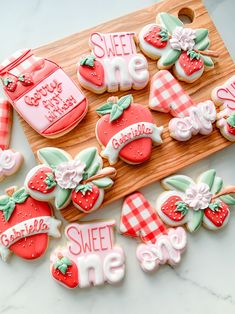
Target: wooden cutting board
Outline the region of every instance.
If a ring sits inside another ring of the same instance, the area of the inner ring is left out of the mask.
[[[36,49],[34,51],[36,55],[49,58],[57,63],[77,82],[76,71],[76,64],[81,56],[89,53],[88,38],[93,31],[106,32],[133,31],[138,33],[143,26],[149,23],[155,22],[157,13],[166,12],[177,15],[181,9],[194,18],[189,27],[196,28],[207,28],[210,34],[211,44],[211,49],[220,52],[220,60],[216,65],[214,69],[203,74],[199,80],[192,84],[181,83],[183,87],[190,94],[195,101],[199,102],[210,98],[210,93],[212,89],[235,73],[235,67],[231,58],[206,9],[200,0],[168,0],[154,5],[84,31]],[[215,128],[212,134],[206,137],[199,135],[184,143],[173,140],[169,135],[167,126],[170,119],[170,115],[153,112],[154,118],[158,126],[164,125],[163,145],[153,148],[151,159],[146,163],[136,166],[132,166],[120,161],[116,164],[118,173],[113,188],[106,193],[103,206],[141,188],[146,185],[163,178],[177,171],[232,144],[221,136],[219,130]],[[39,135],[21,119],[24,130],[34,153],[41,147],[52,146],[64,149],[73,156],[86,147],[93,146],[99,147],[95,135],[95,126],[98,119],[95,109],[106,101],[110,94],[97,95],[84,90],[89,102],[89,111],[85,119],[72,131],[59,139],[46,139]],[[131,91],[136,102],[148,106],[149,86],[145,88],[140,91]],[[79,220],[84,214],[80,212],[71,205],[62,211],[63,216],[70,221]],[[156,63],[148,58],[151,77],[157,71]],[[123,93],[114,93],[119,96]]]

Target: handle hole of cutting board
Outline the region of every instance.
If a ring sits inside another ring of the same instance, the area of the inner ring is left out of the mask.
[[[180,9],[178,13],[178,18],[185,24],[191,24],[193,21],[195,16],[194,11],[190,8],[187,7]]]

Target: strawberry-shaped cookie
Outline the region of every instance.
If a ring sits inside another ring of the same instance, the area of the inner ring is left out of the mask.
[[[38,150],[38,157],[42,164],[32,168],[26,177],[25,184],[25,188],[30,195],[36,199],[45,201],[49,201],[54,205],[56,209],[60,209],[64,208],[69,204],[71,200],[76,208],[87,213],[96,210],[102,204],[104,196],[104,190],[112,186],[113,184],[111,177],[115,176],[116,172],[114,168],[109,167],[102,169],[103,165],[102,160],[98,153],[97,149],[94,147],[83,150],[74,159],[67,153],[60,149],[49,147]]]
[[[150,157],[152,149],[152,144],[158,145],[162,143],[161,136],[163,130],[163,126],[158,128],[155,124],[151,113],[148,109],[137,103],[134,103],[131,94],[120,98],[114,97],[109,98],[107,103],[103,105],[98,109],[96,110],[99,115],[102,116],[97,123],[96,128],[96,136],[103,149],[101,155],[105,158],[107,158],[110,164],[115,164],[119,157],[129,164],[139,164],[147,161]]]
[[[180,19],[173,15],[163,12],[157,15],[157,23],[146,25],[141,31],[139,35],[139,43],[142,51],[153,60],[158,60],[157,65],[159,69],[170,69],[173,65],[173,70],[178,79],[188,82],[192,82],[198,79],[202,75],[204,71],[215,67],[212,58],[218,58],[218,53],[207,50],[211,44],[208,37],[208,29],[196,29],[186,28]]]
[[[65,231],[65,236],[67,240],[67,246],[57,248],[51,255],[50,261],[51,265],[50,270],[53,277],[57,282],[68,288],[74,288],[77,286],[81,288],[86,288],[92,286],[101,285],[107,282],[110,284],[114,284],[120,282],[123,278],[125,274],[125,257],[123,249],[114,242],[113,228],[115,224],[115,221],[98,221],[86,223],[73,223],[66,226]]]
[[[140,89],[144,88],[147,84],[149,79],[148,64],[146,58],[141,54],[136,52],[135,33],[131,32],[107,33],[101,33],[95,32],[91,34],[89,41],[91,49],[92,49],[91,54],[84,57],[77,63],[77,74],[80,84],[85,88],[99,94],[106,91],[111,92],[115,92],[119,90]]]
[[[77,287],[79,282],[78,281],[79,276],[77,267],[75,263],[71,260],[65,256],[61,255],[63,254],[58,254],[58,257],[52,266],[51,272],[53,277],[56,281],[58,281],[65,286],[69,288],[73,288]]]
[[[39,201],[34,199],[27,194],[24,188],[17,190],[16,187],[12,187],[6,190],[7,195],[0,196],[0,255],[3,261],[7,260],[11,252],[20,257],[29,260],[41,257],[46,251],[48,244],[49,235],[57,238],[60,237],[60,233],[58,229],[61,224],[61,222],[52,217],[52,212],[48,203]]]
[[[27,123],[36,131],[41,135],[45,137],[53,138],[61,136],[73,129],[86,115],[88,108],[87,100],[82,92],[57,64],[47,59],[36,57],[30,49],[25,49],[16,52],[0,65],[0,78],[3,84],[4,90],[16,110]]]
[[[171,226],[178,226],[186,224],[187,228],[191,233],[199,229],[202,223],[208,230],[217,230],[225,226],[229,219],[230,212],[229,205],[235,205],[235,199],[230,194],[235,193],[235,187],[231,187],[223,188],[223,181],[220,177],[216,176],[216,171],[212,169],[201,174],[196,183],[189,176],[179,175],[172,176],[163,180],[162,183],[164,188],[169,191],[163,193],[158,197],[156,207],[158,213],[165,223]]]

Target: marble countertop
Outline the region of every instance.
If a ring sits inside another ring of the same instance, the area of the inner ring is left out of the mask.
[[[28,263],[14,257],[6,264],[1,262],[0,269],[1,278],[0,283],[0,314],[22,314],[35,313],[52,314],[73,313],[122,314],[150,312],[165,314],[173,312],[183,314],[223,313],[230,314],[235,313],[235,273],[234,269],[235,261],[235,214],[232,212],[229,224],[223,231],[216,233],[209,232],[202,228],[199,232],[193,235],[188,235],[188,248],[182,259],[181,263],[175,270],[168,266],[162,266],[157,272],[150,275],[143,272],[140,268],[135,257],[136,244],[134,240],[117,235],[117,242],[123,246],[127,254],[127,273],[124,282],[117,286],[106,285],[99,288],[67,290],[53,281],[49,273],[49,260],[50,250],[57,245],[55,240],[50,241],[50,247],[45,257],[40,260]],[[96,1],[88,0],[84,5],[82,0],[59,1],[52,0],[1,1],[1,22],[0,37],[1,41],[0,60],[2,60],[14,51],[20,48],[38,46],[100,23],[152,4],[154,0],[128,0],[124,1],[116,0],[100,0],[98,6]],[[232,56],[235,57],[235,43],[233,34],[231,30],[235,29],[235,23],[234,14],[235,4],[234,0],[204,0],[205,4],[228,48]],[[187,168],[182,172],[194,177],[209,168],[215,168],[227,184],[234,184],[234,145],[210,157]],[[30,168],[35,165],[35,160],[16,116],[13,130],[12,147],[17,150],[22,151],[25,157],[25,164],[14,178],[14,184],[21,185],[25,175]],[[88,218],[114,218],[119,221],[121,202],[120,200],[93,214]],[[156,197],[161,191],[159,183],[155,183],[141,190],[154,205]],[[0,185],[0,192],[4,191],[5,187],[12,185],[12,179],[8,178]]]

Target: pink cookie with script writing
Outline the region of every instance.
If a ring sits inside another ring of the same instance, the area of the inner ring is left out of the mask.
[[[223,84],[214,89],[211,96],[214,101],[216,105],[220,106],[220,111],[217,115],[217,126],[220,130],[221,134],[230,141],[234,142],[235,140],[235,76],[233,76],[230,78]]]
[[[83,224],[73,223],[68,225],[65,230],[65,235],[68,241],[66,247],[56,249],[51,256],[51,273],[54,279],[66,287],[71,288],[79,287],[84,288],[94,285],[101,285],[107,282],[111,284],[115,284],[119,282],[124,278],[125,272],[125,258],[123,249],[114,243],[113,227],[115,226],[115,221],[96,221],[98,222],[84,223]]]
[[[111,92],[115,92],[119,90],[125,91],[131,89],[142,89],[147,85],[149,78],[148,64],[146,58],[141,54],[136,52],[135,33],[129,32],[110,33],[106,34],[96,32],[91,34],[89,41],[91,49],[92,49],[91,54],[81,59],[77,67],[77,73],[80,84],[85,88],[99,94],[106,91]]]
[[[98,109],[96,110],[98,114],[102,116],[97,123],[96,128],[96,136],[103,149],[101,155],[105,158],[107,158],[110,164],[114,164],[118,161],[118,157],[131,164],[139,164],[147,161],[150,157],[152,149],[152,143],[158,145],[162,143],[161,136],[164,127],[157,127],[154,122],[151,112],[146,108],[139,104],[133,102],[133,99],[131,95],[126,95],[119,99],[116,97],[110,97],[107,103],[103,105]]]
[[[29,125],[36,131],[43,136],[51,138],[61,136],[68,132],[72,129],[83,119],[87,112],[88,108],[87,100],[82,92],[57,64],[44,58],[36,57],[31,50],[26,49],[22,51],[18,51],[0,65],[0,76],[3,84],[4,90],[16,110]]]
[[[0,196],[0,255],[3,261],[7,260],[11,252],[20,257],[27,260],[32,260],[41,257],[46,251],[48,244],[49,235],[57,238],[60,237],[60,233],[58,229],[61,224],[61,222],[52,217],[52,213],[51,209],[47,203],[36,200],[31,197],[26,193],[24,188],[17,190],[16,187],[12,187],[6,190],[7,194]]]

